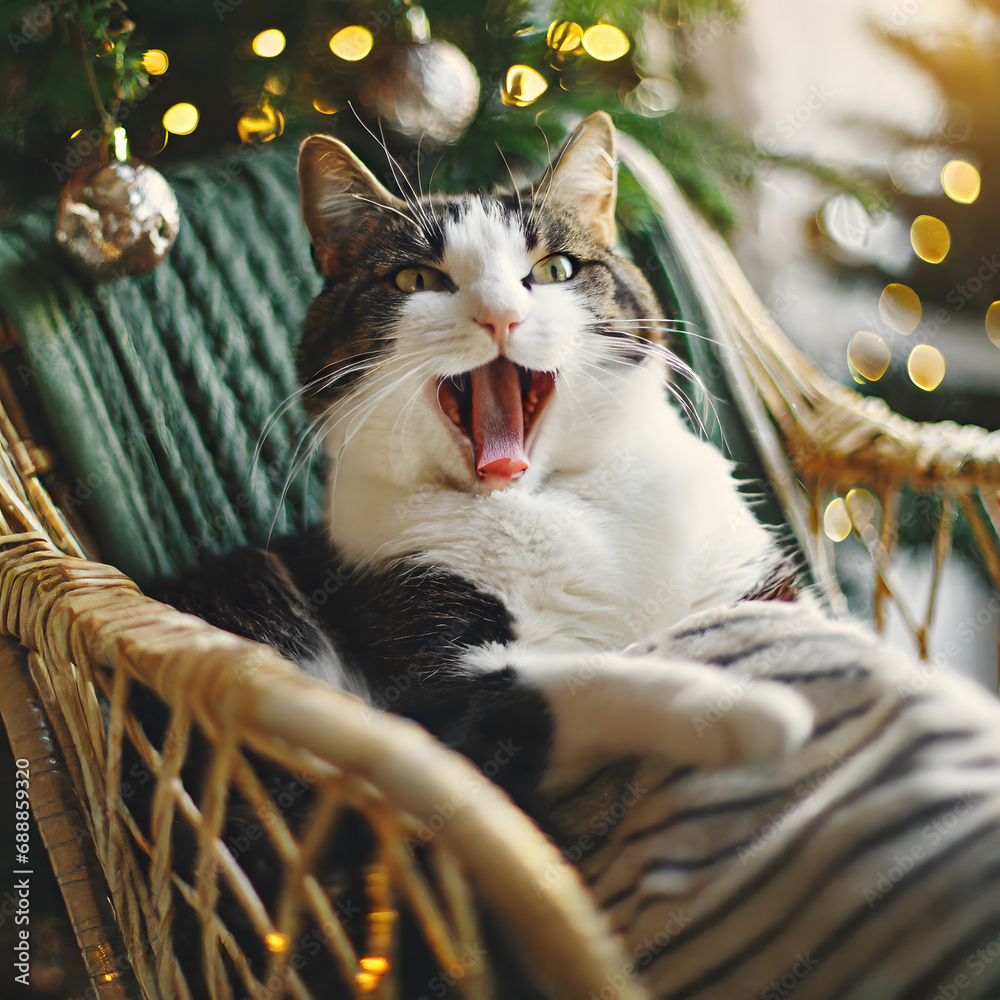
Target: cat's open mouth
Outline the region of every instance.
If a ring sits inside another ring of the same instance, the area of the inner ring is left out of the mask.
[[[517,365],[502,356],[490,363],[462,374],[439,379],[437,396],[442,412],[471,442],[477,476],[496,488],[503,488],[522,475],[529,465],[530,438],[531,432],[553,394],[556,379],[552,373],[529,370]]]

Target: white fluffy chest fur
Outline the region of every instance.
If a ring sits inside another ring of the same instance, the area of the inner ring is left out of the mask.
[[[631,401],[612,429],[605,424],[591,436],[570,405],[548,415],[551,422],[577,422],[576,455],[587,459],[575,470],[573,448],[563,455],[540,455],[520,482],[486,496],[433,484],[409,489],[377,475],[377,467],[344,453],[331,497],[335,541],[350,559],[366,566],[404,555],[450,569],[501,598],[513,614],[518,640],[537,647],[617,649],[702,607],[737,599],[765,575],[776,556],[770,537],[748,511],[731,478],[729,465],[713,446],[695,439],[665,400],[661,379],[653,372],[637,376]]]

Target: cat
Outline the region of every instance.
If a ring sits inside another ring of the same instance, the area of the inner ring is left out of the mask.
[[[641,973],[660,996],[920,996],[951,953],[939,940],[868,978],[852,969],[837,976],[828,956],[848,937],[839,924],[827,926],[809,910],[809,891],[835,893],[829,912],[847,911],[892,863],[893,836],[904,840],[939,813],[1000,786],[988,767],[999,761],[987,736],[990,709],[959,683],[938,679],[941,722],[913,710],[901,692],[918,675],[858,630],[827,621],[807,596],[797,595],[794,575],[774,534],[756,521],[729,462],[690,430],[666,390],[675,364],[662,333],[669,327],[642,272],[615,249],[615,131],[603,112],[583,120],[536,185],[496,194],[397,198],[336,138],[313,136],[303,143],[298,161],[304,214],[323,287],[309,311],[297,359],[302,398],[330,460],[325,521],[305,537],[278,540],[210,563],[156,595],[219,626],[273,646],[308,673],[414,719],[482,767],[501,746],[515,747],[492,774],[543,826],[560,832],[569,856],[580,860]],[[839,851],[842,804],[872,795],[872,774],[883,776],[886,814],[850,814],[858,844],[879,843],[889,853],[856,849],[871,871],[849,871],[831,888],[810,868],[776,899],[763,890],[761,880],[802,868],[810,836]],[[604,826],[607,840],[572,854],[594,823],[592,777],[617,762],[639,760],[639,803]],[[965,756],[957,750],[937,770],[920,756],[927,744],[983,736]],[[923,795],[906,783],[923,766],[936,792]],[[824,839],[814,825],[825,807],[835,833]],[[907,892],[879,898],[871,912],[890,910]],[[900,947],[894,924],[872,937]],[[995,907],[978,914],[976,930],[992,926]],[[775,911],[784,937],[766,937]],[[790,848],[785,863],[770,844],[773,839]],[[993,877],[988,851],[976,873]]]
[[[297,362],[307,405],[331,461],[326,524],[306,541],[279,541],[267,552],[241,554],[244,593],[226,593],[224,605],[212,605],[206,576],[199,588],[208,605],[174,594],[173,602],[218,624],[277,646],[307,670],[383,705],[393,677],[419,667],[409,698],[392,704],[476,759],[466,741],[493,716],[530,711],[533,742],[544,747],[531,780],[547,792],[580,781],[601,762],[649,752],[710,765],[783,753],[804,740],[813,719],[810,707],[782,686],[761,682],[722,726],[698,737],[687,720],[721,695],[721,674],[703,665],[621,657],[624,647],[696,610],[745,598],[780,567],[784,557],[771,534],[756,521],[718,450],[689,431],[667,399],[668,352],[660,345],[657,301],[638,269],[614,252],[616,179],[613,125],[599,112],[580,124],[534,191],[407,201],[393,196],[337,139],[315,136],[303,142],[299,163],[304,212],[324,286],[309,311]],[[242,618],[238,609],[257,605],[268,587],[267,600],[287,605],[263,629]],[[331,573],[342,582],[334,599],[312,609],[308,597]],[[461,734],[448,731],[458,701]]]

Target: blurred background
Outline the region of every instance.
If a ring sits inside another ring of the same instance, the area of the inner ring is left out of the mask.
[[[882,396],[899,412],[918,420],[948,420],[1000,427],[1000,306],[990,307],[1000,296],[1000,112],[998,108],[1000,4],[943,0],[844,0],[834,5],[811,0],[751,0],[732,23],[718,18],[690,50],[706,83],[706,100],[718,114],[741,123],[761,149],[865,174],[882,186],[871,215],[854,195],[837,192],[803,171],[776,166],[756,170],[750,190],[730,189],[742,219],[730,240],[741,264],[784,331],[829,375],[865,393]],[[959,551],[947,566],[930,647],[995,691],[998,599],[970,557]],[[870,601],[868,559],[850,537],[837,545],[838,571],[857,611],[864,613]],[[926,543],[918,530],[899,554],[899,582],[917,606],[924,605],[930,585]],[[921,215],[944,222],[951,240],[945,257],[937,262],[941,248],[910,230]],[[928,370],[907,364],[919,344],[934,350]],[[895,613],[889,633],[904,648],[912,644]]]

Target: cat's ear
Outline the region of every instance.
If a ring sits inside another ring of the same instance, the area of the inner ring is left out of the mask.
[[[316,267],[321,274],[330,277],[340,273],[340,247],[353,231],[361,216],[380,205],[395,210],[406,205],[387,190],[345,144],[330,136],[314,135],[304,140],[299,151],[298,168],[303,214],[314,247]]]
[[[607,113],[598,111],[585,118],[567,140],[558,154],[554,165],[543,179],[541,189],[544,193],[549,185],[547,197],[571,206],[576,209],[581,219],[604,246],[612,246],[616,240],[615,210],[617,191],[617,163],[615,151],[615,128]]]

